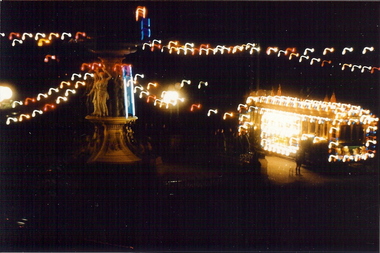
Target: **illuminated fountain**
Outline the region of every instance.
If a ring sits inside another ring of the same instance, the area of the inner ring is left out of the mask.
[[[135,115],[135,109],[133,91],[133,83],[132,69],[131,65],[122,63],[125,55],[135,52],[137,50],[129,48],[124,50],[115,49],[115,50],[107,48],[100,50],[92,50],[98,57],[102,61],[97,65],[93,65],[94,77],[94,83],[88,94],[93,106],[93,111],[91,115],[86,116],[86,119],[94,124],[94,133],[89,145],[89,150],[91,155],[87,163],[133,164],[142,160],[136,156],[133,141],[133,132],[130,126],[138,119]]]

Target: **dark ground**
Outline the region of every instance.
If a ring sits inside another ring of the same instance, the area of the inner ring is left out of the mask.
[[[253,171],[249,172],[219,158],[205,162],[194,161],[190,165],[176,162],[162,164],[151,170],[137,166],[112,166],[68,164],[49,168],[44,171],[40,168],[30,168],[26,171],[2,172],[0,177],[2,202],[1,207],[1,251],[187,251],[260,251],[336,251],[377,252],[379,248],[378,190],[378,173],[373,170],[349,175],[344,173],[324,175],[334,180],[315,185],[297,180],[291,184],[275,184],[267,177]]]

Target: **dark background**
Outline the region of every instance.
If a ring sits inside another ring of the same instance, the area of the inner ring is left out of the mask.
[[[83,90],[55,110],[21,123],[5,125],[6,118],[13,110],[0,111],[0,140],[2,183],[2,225],[5,231],[1,241],[7,250],[25,251],[21,243],[26,243],[34,252],[42,249],[59,250],[56,245],[64,245],[63,251],[87,249],[79,246],[86,237],[92,249],[130,250],[129,245],[152,250],[191,249],[199,243],[199,250],[228,250],[251,249],[253,244],[260,250],[292,249],[297,250],[378,250],[378,175],[375,171],[370,181],[354,186],[349,179],[317,188],[304,188],[299,184],[286,187],[265,185],[251,176],[230,174],[230,177],[219,177],[201,189],[184,186],[170,186],[144,174],[131,176],[119,171],[104,172],[105,168],[67,165],[93,130],[93,126],[83,118],[89,113],[85,105],[86,96]],[[133,72],[146,75],[141,83],[158,82],[163,89],[184,79],[191,79],[194,84],[181,89],[187,102],[176,110],[166,110],[146,103],[136,95],[136,114],[138,119],[134,128],[137,139],[151,134],[156,145],[161,140],[157,128],[166,125],[166,135],[185,135],[193,147],[189,160],[198,155],[208,155],[214,151],[205,140],[217,129],[238,129],[237,119],[222,121],[223,112],[236,111],[238,104],[244,103],[249,92],[259,87],[268,90],[281,86],[283,95],[299,96],[302,90],[305,97],[320,100],[335,91],[338,102],[357,104],[379,115],[379,72],[342,71],[339,63],[348,63],[379,67],[380,33],[380,4],[375,2],[212,2],[127,2],[123,1],[21,2],[2,1],[0,31],[6,34],[13,32],[60,32],[85,32],[91,37],[103,42],[140,43],[140,22],[135,21],[136,6],[146,6],[151,23],[152,39],[161,39],[164,45],[172,40],[202,44],[234,46],[246,43],[260,43],[261,55],[244,52],[231,55],[187,56],[140,49],[135,53],[127,56],[125,62],[133,64]],[[32,39],[14,47],[6,36],[0,39],[0,80],[13,86],[16,92],[14,100],[37,96],[79,72],[82,63],[97,60],[88,50],[94,46],[94,39],[78,43],[56,40],[50,46],[38,47]],[[332,60],[335,64],[325,66],[264,54],[268,46],[276,46],[282,49],[295,46],[301,55],[305,48],[315,48],[315,57]],[[23,216],[29,219],[27,229],[21,230],[15,225]],[[56,54],[61,61],[44,63],[45,54]],[[325,47],[335,47],[335,53],[323,57],[322,53]],[[192,103],[202,103],[202,109],[194,112],[188,111]],[[207,108],[218,108],[220,114],[207,117]],[[367,46],[375,46],[375,51],[362,55],[361,50]],[[208,81],[209,86],[198,90],[197,85],[200,80]],[[341,55],[343,47],[354,47],[354,52]],[[17,107],[14,111],[21,114],[24,107]],[[20,248],[14,248],[14,242],[21,244]],[[339,174],[335,179],[342,180]]]
[[[86,32],[92,39],[76,43],[56,39],[50,46],[37,47],[35,40],[26,40],[24,44],[13,47],[11,41],[4,37],[0,39],[1,47],[0,76],[2,81],[12,85],[16,92],[14,100],[35,97],[41,92],[45,92],[51,87],[57,87],[61,81],[68,80],[72,73],[78,73],[82,63],[99,60],[88,50],[98,47],[105,47],[112,42],[133,44],[140,43],[140,22],[135,21],[136,6],[146,6],[151,23],[152,39],[160,39],[164,45],[171,40],[178,40],[183,46],[187,41],[198,45],[206,43],[213,47],[220,45],[233,46],[248,43],[259,43],[262,53],[250,55],[247,51],[235,54],[197,55],[191,56],[163,53],[159,51],[141,50],[127,56],[124,62],[133,64],[133,72],[146,75],[140,83],[159,82],[157,94],[184,79],[192,80],[193,84],[180,90],[187,101],[176,110],[165,110],[146,103],[136,95],[136,114],[139,118],[136,131],[143,134],[147,124],[168,125],[172,133],[202,131],[208,134],[218,128],[237,128],[237,120],[222,121],[222,113],[236,110],[238,104],[244,103],[249,92],[256,89],[275,90],[281,85],[283,95],[298,96],[321,100],[335,92],[338,102],[357,104],[378,114],[379,80],[379,71],[362,73],[357,69],[351,73],[350,67],[342,71],[340,64],[349,63],[366,66],[380,66],[378,54],[379,42],[380,5],[375,2],[205,2],[140,2],[108,1],[8,2],[1,2],[1,32],[37,33],[64,32]],[[90,112],[85,105],[86,96],[84,89],[67,102],[59,105],[58,109],[21,124],[4,125],[9,111],[0,113],[3,132],[16,128],[34,141],[33,132],[52,132],[52,136],[69,131],[68,136],[88,134],[91,128],[83,118]],[[299,62],[297,58],[290,60],[285,56],[265,55],[265,49],[270,46],[276,46],[283,50],[294,46],[301,55],[306,48],[316,48],[310,56],[334,61],[331,65],[327,64],[322,68],[319,62],[311,66],[308,61]],[[45,63],[43,60],[46,54],[56,55],[61,61]],[[219,116],[206,117],[209,108],[219,108]],[[335,53],[322,56],[325,47],[335,47]],[[190,113],[190,105],[202,103],[202,109]],[[375,50],[364,55],[360,52],[367,46],[373,46]],[[354,52],[341,55],[343,47],[354,47]],[[197,90],[197,85],[200,80],[209,82],[208,86]],[[22,107],[18,107],[16,112],[22,113]]]

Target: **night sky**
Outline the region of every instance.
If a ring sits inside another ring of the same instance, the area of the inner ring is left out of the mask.
[[[49,46],[39,47],[30,40],[13,48],[11,41],[4,37],[0,40],[1,45],[0,78],[17,89],[15,100],[35,96],[51,87],[57,87],[61,81],[69,79],[72,73],[80,72],[81,63],[99,60],[88,50],[94,47],[94,42],[104,47],[111,42],[141,44],[140,23],[135,20],[136,6],[145,6],[148,11],[147,16],[151,21],[151,36],[148,40],[159,39],[165,44],[172,40],[178,40],[183,46],[186,42],[202,44],[234,46],[249,43],[258,43],[262,49],[260,55],[247,53],[185,56],[164,52],[139,49],[136,53],[127,56],[123,62],[132,64],[134,73],[145,74],[144,83],[157,82],[166,88],[185,79],[208,82],[209,86],[199,90],[193,85],[182,88],[188,104],[180,110],[187,116],[191,103],[202,103],[203,109],[195,119],[204,122],[208,108],[218,108],[222,111],[234,111],[239,103],[244,103],[249,92],[257,88],[269,90],[281,87],[283,95],[298,96],[321,100],[335,92],[338,102],[357,104],[378,114],[379,71],[362,73],[357,69],[352,72],[349,67],[342,71],[342,64],[348,63],[366,66],[380,66],[378,54],[379,42],[380,4],[375,2],[223,2],[165,2],[83,1],[59,2],[1,2],[1,31],[7,35],[11,32],[49,33],[54,32],[86,32],[92,39],[85,42],[73,43],[57,40]],[[87,113],[84,103],[84,91],[53,112],[39,117],[40,124],[50,116],[52,120],[69,121],[83,120]],[[279,57],[275,54],[269,55],[265,53],[266,48],[273,46],[283,49],[295,47],[301,55],[307,47],[316,49],[310,56],[333,61],[322,68],[320,63],[309,65],[310,61],[299,62],[298,58]],[[148,120],[159,112],[158,108],[137,99],[136,105],[137,115],[142,121]],[[61,61],[45,63],[42,59],[48,54],[56,54]],[[323,56],[322,51],[328,47],[335,47],[335,53]],[[362,48],[372,45],[376,50],[362,54]],[[340,54],[345,47],[353,47],[354,51],[345,55]]]

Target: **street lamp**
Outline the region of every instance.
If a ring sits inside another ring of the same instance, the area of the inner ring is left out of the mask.
[[[12,88],[10,88],[6,86],[0,86],[0,102],[2,102],[4,100],[10,99],[12,97],[13,93],[11,89]]]
[[[6,108],[11,107],[10,100],[12,98],[13,94],[13,92],[11,88],[7,86],[0,86],[0,109],[2,108]]]

